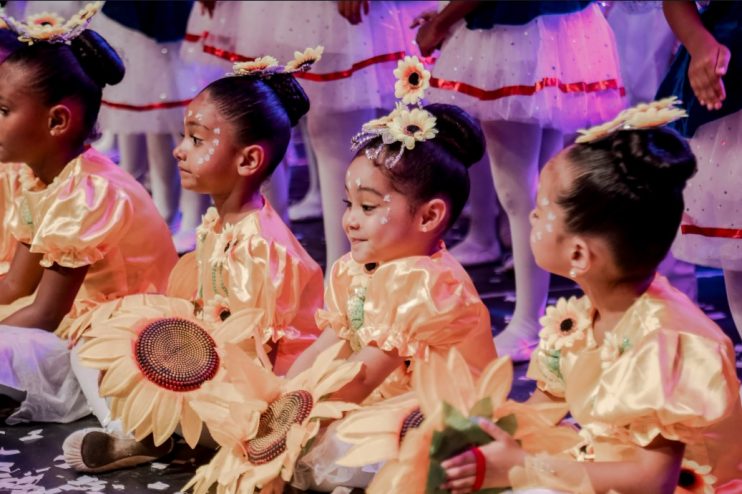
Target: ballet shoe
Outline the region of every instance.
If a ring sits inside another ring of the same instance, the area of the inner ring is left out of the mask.
[[[289,219],[293,222],[299,222],[320,219],[322,216],[322,206],[319,194],[309,193],[300,201],[290,206],[289,207]]]
[[[449,252],[464,266],[471,266],[493,262],[500,258],[501,254],[500,246],[498,242],[494,242],[486,245],[473,240],[466,236],[460,243],[451,248]]]
[[[525,362],[529,361],[532,353],[538,345],[538,336],[530,338],[526,336],[517,334],[514,330],[508,330],[509,326],[507,328],[494,337],[494,343],[498,356],[509,355],[514,363]]]
[[[185,228],[172,235],[172,239],[177,253],[180,255],[193,251],[196,247],[196,234],[195,229],[191,229]]]
[[[74,471],[90,473],[99,473],[131,467],[156,460],[170,453],[173,449],[174,441],[170,438],[160,446],[154,446],[150,439],[143,441],[137,441],[131,437],[120,433],[109,432],[101,428],[87,428],[75,432],[66,438],[62,446],[64,459]]]

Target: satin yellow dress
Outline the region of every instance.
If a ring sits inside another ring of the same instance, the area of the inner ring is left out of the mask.
[[[5,275],[8,271],[16,249],[17,242],[5,225],[11,224],[11,218],[14,208],[13,203],[20,198],[21,194],[23,177],[29,175],[32,177],[32,172],[24,164],[14,163],[2,163],[0,166],[0,218],[2,218],[3,229],[0,233],[0,276]]]
[[[29,420],[67,422],[88,414],[89,409],[70,367],[67,344],[63,339],[74,321],[106,301],[132,293],[163,290],[177,257],[167,226],[160,216],[149,194],[136,180],[94,149],[89,149],[66,165],[57,177],[47,186],[37,179],[26,166],[21,168],[21,190],[17,200],[9,202],[11,211],[6,211],[5,235],[10,234],[14,240],[28,245],[30,252],[42,255],[40,263],[45,269],[57,265],[69,268],[90,267],[71,309],[54,334],[40,329],[0,326],[0,386],[27,393],[18,410],[8,419],[9,423]],[[0,307],[0,320],[31,304],[35,298],[34,294]]]
[[[401,356],[407,359],[407,363],[392,373],[366,402],[370,403],[411,391],[410,378],[416,358],[427,359],[432,351],[446,355],[451,348],[457,348],[476,376],[497,355],[492,339],[489,313],[466,271],[441,243],[440,249],[431,256],[415,256],[394,260],[378,266],[372,271],[353,260],[350,254],[346,254],[333,265],[330,283],[325,295],[326,309],[318,312],[316,318],[320,329],[333,328],[340,338],[348,340],[352,349],[356,351],[367,345],[374,345],[385,351],[395,351]]]
[[[678,491],[686,493],[742,492],[742,414],[734,351],[731,341],[714,322],[663,277],[658,275],[649,288],[627,311],[612,331],[598,345],[592,331],[593,314],[588,298],[563,300],[549,309],[542,321],[539,347],[532,356],[527,376],[536,380],[540,389],[565,400],[585,439],[582,445],[569,453],[580,461],[631,461],[638,449],[646,446],[659,436],[686,444]],[[563,487],[558,478],[568,476],[563,472],[553,476],[532,466],[530,471],[521,476],[522,484],[513,487]],[[591,492],[588,486],[578,492]]]

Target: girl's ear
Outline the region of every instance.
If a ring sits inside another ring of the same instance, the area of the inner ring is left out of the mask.
[[[573,277],[584,275],[589,271],[592,266],[592,250],[589,243],[583,238],[579,236],[575,236],[570,247],[570,276]]]
[[[50,135],[54,137],[60,136],[68,132],[72,125],[72,113],[69,107],[64,104],[58,104],[50,108],[48,115],[48,126]]]
[[[447,227],[448,215],[448,204],[442,198],[434,198],[420,205],[417,214],[417,226],[420,231],[425,232],[434,232],[439,233]]]
[[[266,153],[264,147],[259,144],[252,144],[242,149],[238,163],[238,174],[245,177],[252,176],[259,172],[263,167],[266,162]]]

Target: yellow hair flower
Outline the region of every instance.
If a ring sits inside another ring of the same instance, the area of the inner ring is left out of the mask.
[[[409,150],[414,149],[416,142],[420,142],[431,139],[436,135],[438,131],[435,127],[436,119],[432,114],[424,110],[417,108],[410,111],[402,111],[397,114],[388,125],[389,135],[396,142],[401,142],[404,147]]]
[[[419,60],[417,56],[406,56],[403,60],[399,61],[397,68],[392,72],[397,79],[395,83],[395,97],[401,99],[404,104],[414,104],[423,98],[426,89],[430,87],[430,73]]]
[[[285,65],[285,72],[307,71],[316,63],[320,60],[324,50],[324,46],[319,46],[312,48],[310,47],[305,49],[304,52],[294,51],[294,59],[289,62]]]
[[[251,61],[234,63],[232,69],[234,75],[244,75],[259,74],[278,67],[278,62],[273,56],[263,56]]]

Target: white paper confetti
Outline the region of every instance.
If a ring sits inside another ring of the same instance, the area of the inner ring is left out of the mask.
[[[0,456],[9,456],[18,454],[21,452],[18,450],[6,450],[2,447],[0,447]]]
[[[151,463],[151,468],[157,470],[163,470],[167,468],[168,466],[168,464],[156,462],[152,462],[154,463]]]
[[[165,483],[157,481],[159,482],[148,484],[147,487],[152,490],[156,490],[161,491],[167,489],[170,485]]]

